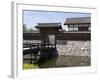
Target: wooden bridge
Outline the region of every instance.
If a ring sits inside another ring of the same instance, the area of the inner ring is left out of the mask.
[[[52,44],[48,44],[34,43],[24,43],[23,46],[23,56],[26,56],[27,55],[31,57],[27,58],[24,57],[23,60],[23,61],[28,60],[26,61],[30,61],[30,64],[34,64],[38,62],[40,57],[43,57],[48,58],[48,53],[53,51],[56,50],[56,46]],[[45,51],[45,55],[44,53]],[[49,53],[49,55],[50,55],[50,54]],[[47,55],[47,56],[46,57],[46,55]]]

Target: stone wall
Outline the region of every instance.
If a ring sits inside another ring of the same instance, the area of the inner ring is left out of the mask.
[[[68,40],[57,40],[57,45],[56,45],[58,52],[59,55],[68,55],[81,56],[90,56],[91,54],[91,41],[76,41],[72,40],[74,41]],[[41,41],[39,40],[25,40],[22,42],[27,43],[41,43]]]
[[[57,40],[57,46],[58,54],[61,55],[68,55],[81,56],[90,56],[91,54],[91,42],[89,41],[72,41],[68,40],[70,41],[64,40]]]

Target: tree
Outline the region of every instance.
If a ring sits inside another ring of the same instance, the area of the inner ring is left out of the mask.
[[[23,24],[23,32],[32,32],[37,31],[32,28],[27,27],[27,25],[25,24]]]
[[[29,28],[28,31],[29,32],[33,32],[34,31],[33,28]]]
[[[27,32],[27,28],[26,24],[23,24],[23,32]]]

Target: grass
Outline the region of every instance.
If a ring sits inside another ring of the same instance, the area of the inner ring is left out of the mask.
[[[23,64],[23,69],[37,69],[38,67],[38,65],[36,64]]]

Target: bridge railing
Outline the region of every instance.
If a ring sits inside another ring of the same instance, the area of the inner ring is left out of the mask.
[[[24,43],[23,46],[23,48],[31,48],[29,49],[34,48],[55,48],[56,47],[55,44],[48,44],[36,43]]]

